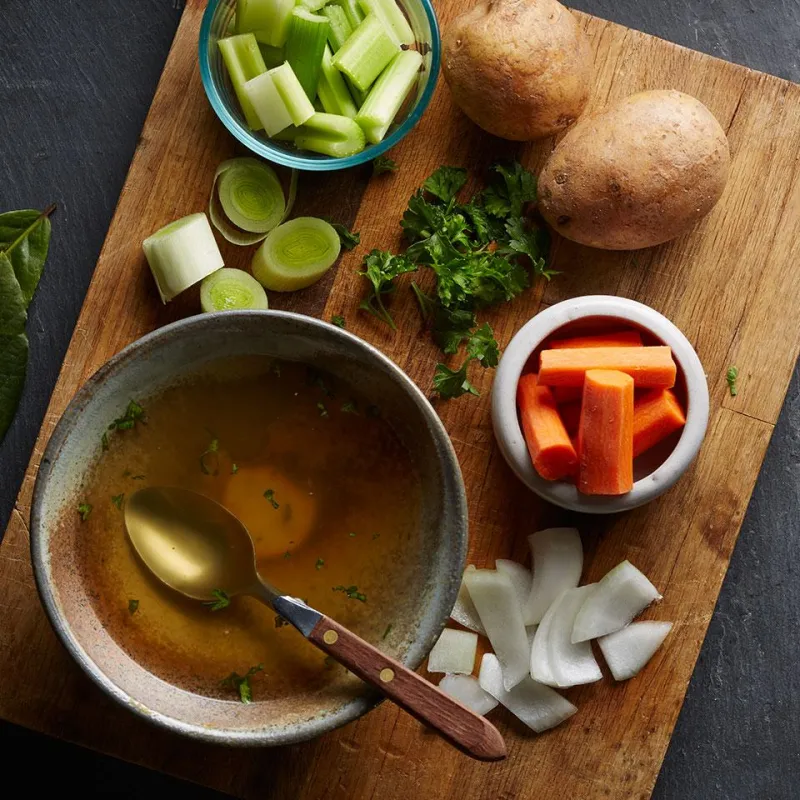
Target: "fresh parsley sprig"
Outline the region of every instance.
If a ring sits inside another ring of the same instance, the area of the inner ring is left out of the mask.
[[[404,256],[394,255],[388,252],[374,249],[363,259],[363,270],[357,273],[365,278],[371,283],[371,292],[362,302],[358,308],[367,311],[386,323],[392,330],[396,330],[396,326],[384,303],[384,297],[392,293],[395,289],[394,279],[400,275],[417,270],[416,266]]]
[[[235,671],[220,682],[222,686],[238,691],[240,699],[243,704],[248,704],[252,703],[252,690],[250,678],[257,673],[263,670],[263,665],[259,664],[250,668],[243,676],[238,675]]]

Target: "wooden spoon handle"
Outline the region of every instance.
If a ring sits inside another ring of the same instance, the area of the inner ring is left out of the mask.
[[[313,643],[364,681],[374,686],[394,702],[425,724],[429,726],[466,754],[483,761],[495,761],[506,757],[505,743],[497,729],[481,716],[476,714],[417,674],[383,653],[333,620],[323,615],[307,637]]]

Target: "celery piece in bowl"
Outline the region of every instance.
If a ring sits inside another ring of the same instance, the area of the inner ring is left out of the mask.
[[[266,72],[246,82],[243,86],[251,105],[265,130],[268,136],[272,137],[292,124],[293,120],[286,106],[277,89],[270,73]]]
[[[373,13],[380,19],[398,44],[411,45],[415,43],[415,37],[412,29],[404,13],[395,0],[357,0],[365,14]]]
[[[317,93],[325,112],[355,118],[357,109],[341,73],[334,67],[330,48],[326,45],[323,55],[322,66]]]
[[[335,67],[349,77],[353,84],[362,91],[367,90],[392,60],[400,51],[399,45],[392,39],[381,20],[371,13],[353,32],[342,47],[337,51],[333,58],[333,63]]]
[[[361,8],[359,0],[334,0],[335,4],[342,8],[346,15],[352,29],[354,29],[362,22],[365,17],[365,13]]]
[[[259,43],[259,49],[267,69],[271,69],[280,65],[286,61],[284,47],[276,47]]]
[[[328,33],[328,41],[333,52],[338,51],[344,44],[353,31],[353,27],[348,20],[344,10],[341,6],[335,5],[328,5],[322,10],[322,14],[329,20],[330,26]]]
[[[259,42],[275,47],[282,47],[287,39],[291,14],[295,6],[294,0],[237,0],[236,7],[236,32],[240,34],[251,32]]]
[[[326,17],[309,12],[298,6],[293,12],[285,49],[286,57],[310,101],[315,98],[321,69],[323,52],[327,42],[330,23]]]
[[[315,113],[313,105],[303,88],[289,63],[285,63],[269,71],[270,75],[279,94],[284,103],[294,125],[301,125],[311,118]]]
[[[248,126],[255,131],[263,127],[244,89],[245,83],[261,74],[265,73],[267,69],[253,33],[245,33],[218,40],[218,46],[229,75],[233,87]]]
[[[344,116],[325,113],[316,113],[306,122],[295,130],[295,143],[298,148],[312,151],[337,158],[353,155],[362,151],[367,143],[363,130],[354,120]]]

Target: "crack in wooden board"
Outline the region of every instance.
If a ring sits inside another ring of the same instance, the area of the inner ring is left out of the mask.
[[[189,0],[166,65],[0,551],[0,715],[20,724],[243,797],[362,800],[420,796],[519,799],[547,796],[549,786],[579,798],[646,797],[651,792],[713,610],[742,519],[800,347],[798,258],[800,214],[800,87],[580,14],[596,55],[595,106],[644,88],[674,87],[701,97],[728,130],[734,154],[731,180],[721,203],[694,231],[667,245],[638,253],[603,253],[557,240],[553,257],[562,274],[550,284],[539,283],[510,306],[487,313],[503,346],[538,308],[578,294],[614,292],[646,302],[670,315],[696,345],[708,373],[714,411],[700,458],[674,490],[645,508],[611,519],[565,514],[540,502],[517,482],[494,446],[488,413],[491,372],[476,376],[483,397],[436,404],[456,447],[468,485],[471,525],[470,558],[482,566],[499,557],[526,558],[525,536],[538,525],[574,522],[584,533],[589,581],[626,556],[649,574],[666,595],[663,604],[648,614],[677,623],[668,644],[639,678],[619,686],[607,681],[567,692],[581,709],[569,724],[538,738],[528,734],[509,714],[496,712],[511,753],[506,763],[490,766],[469,762],[388,704],[340,731],[314,742],[273,751],[232,750],[186,741],[151,726],[116,706],[88,681],[58,643],[41,609],[32,580],[27,524],[33,485],[45,443],[74,392],[107,358],[144,333],[197,310],[196,291],[163,308],[158,301],[139,246],[143,237],[177,216],[204,209],[215,165],[238,150],[204,100],[196,62],[196,40],[204,2]],[[296,295],[272,298],[275,306],[323,316],[344,313],[350,329],[384,350],[427,390],[437,353],[422,330],[411,294],[401,289],[392,302],[398,335],[354,310],[363,287],[354,273],[364,253],[375,246],[399,246],[398,220],[413,189],[440,163],[463,164],[477,175],[496,158],[518,155],[532,168],[540,167],[554,143],[514,145],[483,135],[453,108],[443,83],[417,129],[393,151],[401,171],[370,180],[369,168],[339,174],[301,177],[299,213],[322,213],[334,202],[338,218],[361,231],[363,246],[346,255],[328,282]],[[723,374],[731,362],[741,367],[741,392],[729,398]],[[466,0],[442,0],[436,8],[444,24],[466,5]],[[229,266],[247,267],[248,252],[225,244],[222,251]]]

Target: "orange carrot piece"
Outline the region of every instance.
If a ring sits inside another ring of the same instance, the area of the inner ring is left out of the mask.
[[[541,351],[540,362],[539,381],[542,385],[555,386],[579,386],[583,384],[584,376],[587,370],[601,370],[620,371],[632,377],[637,387],[656,388],[670,388],[674,385],[676,377],[676,365],[672,357],[671,348],[667,346],[654,346],[652,347],[624,347],[565,349],[547,350]]]
[[[604,334],[580,336],[554,340],[549,343],[549,349],[568,349],[602,347],[642,347],[643,343],[640,333],[634,330],[628,330]]]
[[[634,381],[629,375],[619,371],[591,369],[586,372],[579,431],[579,467],[578,488],[582,493],[594,495],[620,495],[629,492],[633,486],[633,427]]]
[[[561,420],[552,393],[548,387],[538,385],[537,377],[534,373],[521,376],[518,386],[517,398],[524,435],[533,464],[540,476],[546,480],[560,480],[575,472],[577,468],[577,455]]]
[[[653,390],[634,400],[633,439],[633,455],[636,457],[685,425],[686,419],[682,408],[675,395],[670,389],[665,390]],[[562,408],[562,420],[564,416]]]
[[[557,386],[551,387],[555,400],[559,405],[576,401],[580,401],[582,394],[582,385],[580,386]]]
[[[558,405],[558,410],[565,428],[569,435],[573,436],[578,432],[581,413],[581,401],[574,401],[567,403]]]

